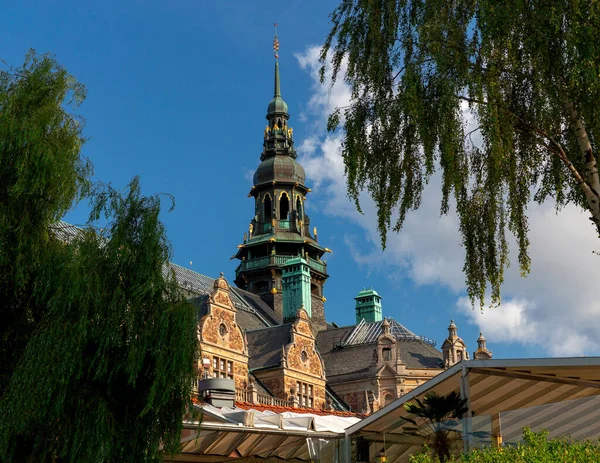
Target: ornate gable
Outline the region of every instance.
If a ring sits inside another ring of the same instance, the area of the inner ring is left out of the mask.
[[[214,290],[209,296],[207,303],[207,314],[199,321],[199,329],[200,341],[213,344],[230,350],[244,354],[248,353],[246,337],[236,321],[236,315],[237,311],[231,300],[229,285],[221,273],[221,277],[215,280]]]
[[[296,319],[292,325],[290,332],[290,343],[283,349],[288,368],[296,370],[300,372],[319,377],[324,377],[324,366],[323,361],[316,348],[316,343],[310,320],[306,311],[302,308],[297,311]]]
[[[203,375],[210,377],[230,378],[234,380],[237,388],[246,388],[248,379],[248,350],[246,336],[237,323],[236,318],[237,311],[231,300],[229,284],[221,273],[221,277],[215,280],[214,289],[205,302],[205,315],[199,320],[198,333],[200,344],[201,359],[198,366]]]

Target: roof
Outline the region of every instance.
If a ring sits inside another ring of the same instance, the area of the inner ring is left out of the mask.
[[[371,288],[369,289],[364,289],[357,294],[358,295],[353,298],[356,299],[369,296],[379,296],[381,299],[381,297],[376,291]]]
[[[352,333],[344,340],[343,345],[346,346],[376,342],[382,331],[382,325],[385,321],[366,322],[363,318],[360,323],[356,326]],[[390,332],[397,340],[418,341],[422,341],[435,347],[435,341],[425,337],[416,335],[398,322],[391,318],[387,318],[390,328]]]
[[[250,356],[248,365],[250,370],[275,366],[279,366],[281,360],[282,346],[286,345],[291,341],[290,336],[291,324],[286,324],[255,330],[247,330],[246,334]]]
[[[216,457],[252,458],[279,459],[289,462],[297,462],[314,461],[318,456],[320,461],[334,461],[338,443],[326,444],[344,436],[344,429],[360,421],[359,417],[314,410],[292,409],[283,411],[270,409],[279,407],[247,406],[233,408],[217,408],[207,404],[197,406],[201,411],[202,421],[185,421],[181,439],[181,451],[174,456],[174,460],[194,461],[206,461],[207,456],[213,461],[217,461]],[[169,455],[164,459],[168,461]]]
[[[576,439],[598,439],[600,435],[600,357],[582,358],[520,359],[501,359],[462,361],[348,429],[345,434],[355,437],[362,435],[367,439],[385,432],[388,439],[387,455],[389,463],[406,462],[411,454],[419,450],[423,442],[418,440],[418,430],[413,429],[415,425],[402,418],[410,416],[404,408],[404,404],[433,391],[442,396],[454,391],[467,397],[474,417],[463,424],[471,429],[469,441],[472,446],[489,445],[493,417],[496,416],[503,442],[510,445],[520,441],[523,427],[528,426],[535,430],[548,429],[551,437],[566,436]],[[474,438],[482,430],[486,436],[481,439]],[[463,433],[462,423],[454,429]],[[427,425],[417,420],[418,429]]]
[[[373,353],[376,348],[377,339],[381,333],[381,326],[384,321],[367,323],[363,319],[359,325],[328,329],[317,333],[317,343],[325,364],[327,378],[340,375],[351,375],[359,377],[367,376],[370,368],[373,364]],[[410,369],[439,369],[443,367],[442,354],[422,337],[414,334],[393,319],[388,319],[392,333],[396,336],[402,362]]]
[[[71,242],[82,234],[82,229],[63,221],[59,221],[50,227],[58,239],[67,243]]]

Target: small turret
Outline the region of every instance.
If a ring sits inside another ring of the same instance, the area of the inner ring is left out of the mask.
[[[377,322],[382,321],[382,306],[381,302],[382,298],[376,291],[371,288],[367,290],[360,291],[356,297],[354,298],[356,302],[355,306],[356,314],[356,324],[358,325],[363,319],[367,322]]]
[[[477,338],[478,349],[474,352],[473,357],[476,360],[487,360],[492,358],[492,352],[486,348],[486,340],[481,331],[478,340]]]
[[[450,324],[448,327],[448,337],[444,342],[442,346],[442,350],[445,368],[449,368],[463,360],[468,360],[469,356],[466,345],[462,339],[457,335],[457,326],[452,319]]]

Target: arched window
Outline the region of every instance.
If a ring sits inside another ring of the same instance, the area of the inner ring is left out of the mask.
[[[279,202],[279,218],[282,220],[289,220],[289,216],[290,204],[288,195],[284,192],[281,196]]]
[[[303,220],[303,213],[302,206],[302,202],[299,196],[297,196],[296,203],[296,212],[299,220]]]
[[[270,196],[267,192],[263,200],[263,210],[264,222],[268,222],[270,223],[272,219],[272,201]]]
[[[388,393],[388,394],[385,395],[384,400],[384,406],[385,406],[391,403],[394,399],[393,395]]]

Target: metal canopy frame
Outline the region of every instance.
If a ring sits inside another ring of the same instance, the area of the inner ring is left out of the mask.
[[[416,398],[422,399],[429,392],[445,395],[452,391],[458,392],[466,399],[469,410],[462,420],[461,430],[465,434],[464,449],[468,450],[473,444],[472,440],[473,432],[491,428],[492,435],[506,442],[519,440],[523,426],[548,429],[551,436],[570,435],[574,438],[600,438],[600,357],[580,358],[524,359],[499,359],[462,361],[377,412],[348,428],[345,433],[347,439],[359,437],[379,443],[385,440],[387,456],[390,463],[408,462],[408,457],[420,449],[421,445],[415,435],[415,425],[405,420],[409,415],[404,409],[404,404]],[[424,427],[426,422],[418,423]]]

